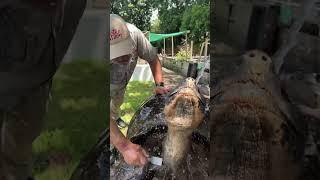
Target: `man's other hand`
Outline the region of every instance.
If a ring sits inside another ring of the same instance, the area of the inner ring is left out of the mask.
[[[170,88],[166,87],[156,87],[154,90],[156,94],[165,94],[169,92],[170,92]]]
[[[146,152],[140,145],[134,144],[130,142],[124,149],[121,153],[123,156],[126,163],[130,165],[139,166],[143,166],[147,164],[149,155]]]

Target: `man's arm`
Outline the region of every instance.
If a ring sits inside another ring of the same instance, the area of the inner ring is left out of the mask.
[[[145,165],[148,161],[148,155],[144,149],[140,146],[129,141],[121,132],[117,126],[115,121],[111,118],[110,119],[110,138],[111,144],[113,144],[119,152],[123,155],[125,162],[131,165],[141,166]]]
[[[155,60],[150,63],[150,67],[153,74],[154,79],[155,83],[158,83],[163,82],[162,69],[160,61],[158,57]]]
[[[117,126],[116,122],[112,119],[110,117],[110,140],[111,144],[113,144],[118,150],[121,154],[125,149],[128,144],[129,144],[129,140],[123,135]]]
[[[155,83],[158,84],[161,82],[163,82],[162,69],[162,67],[158,56],[157,55],[156,59],[150,62],[150,66],[154,79]],[[158,94],[164,94],[169,92],[170,90],[169,88],[165,87],[157,86],[155,89],[155,93]]]
[[[135,40],[138,54],[138,56],[142,59],[146,60],[150,65],[151,71],[152,71],[155,82],[156,83],[158,83],[163,82],[162,71],[162,69],[160,61],[156,50],[142,32],[143,31],[139,30],[135,25],[130,24],[127,26],[131,29],[133,38]],[[169,92],[169,89],[164,87],[156,87],[154,91],[158,94],[163,94]]]

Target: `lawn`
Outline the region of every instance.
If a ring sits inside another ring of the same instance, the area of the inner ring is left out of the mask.
[[[96,142],[100,134],[108,125],[107,117],[108,115],[106,98],[108,93],[107,82],[108,78],[107,65],[104,61],[84,60],[77,60],[70,63],[62,65],[54,78],[51,99],[49,103],[48,112],[45,119],[45,126],[43,131],[33,144],[33,149],[35,162],[34,171],[37,180],[67,180],[79,160]]]
[[[96,142],[99,136],[108,125],[108,106],[107,99],[109,92],[108,86],[109,81],[106,62],[98,61],[74,61],[70,63],[62,65],[54,78],[52,93],[52,97],[50,101],[44,129],[40,136],[36,139],[33,145],[33,149],[35,160],[34,173],[37,180],[69,180],[71,174],[79,161],[90,149]],[[143,101],[151,95],[154,84],[150,82],[131,81],[128,85],[125,96],[124,103],[121,107],[121,115],[124,120],[129,122],[134,113],[139,108]]]
[[[130,81],[128,85],[126,91],[124,101],[120,108],[121,108],[120,116],[125,122],[129,123],[131,119],[134,114],[146,99],[151,96],[153,92],[154,84],[152,81]],[[125,135],[127,131],[127,128],[125,128],[121,130]]]

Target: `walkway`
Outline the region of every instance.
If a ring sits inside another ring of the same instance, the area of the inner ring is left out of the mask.
[[[173,88],[179,84],[185,77],[182,76],[176,73],[175,72],[165,68],[162,68],[163,72],[163,77],[165,85],[166,86],[171,87],[169,88]]]

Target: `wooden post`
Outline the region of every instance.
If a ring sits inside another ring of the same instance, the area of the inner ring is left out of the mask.
[[[201,44],[200,53],[200,58],[202,56],[203,48],[204,47],[204,43]]]
[[[166,54],[166,42],[164,37],[164,57]]]
[[[190,57],[191,55],[190,60],[194,59],[193,58],[193,39],[191,42],[191,46],[190,49],[191,47],[190,52]]]
[[[173,35],[171,39],[172,39],[172,57],[174,57],[174,46]]]
[[[186,47],[187,45],[186,49],[188,53],[188,37],[186,32]]]
[[[207,57],[208,43],[208,38],[206,38],[205,40],[205,44],[204,47],[205,45],[204,52],[204,57]]]
[[[189,29],[187,32],[186,30],[186,39],[187,51],[188,53],[188,33],[190,33]]]

